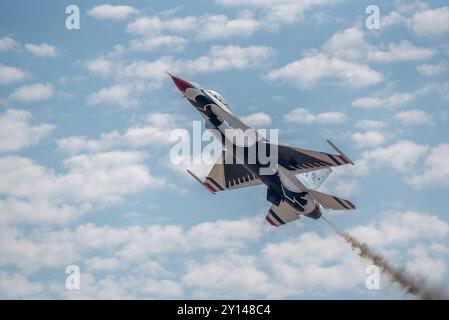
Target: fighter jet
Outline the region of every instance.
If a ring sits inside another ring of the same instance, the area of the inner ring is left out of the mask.
[[[332,171],[332,167],[354,163],[331,142],[326,140],[337,153],[331,153],[308,150],[271,142],[256,131],[251,131],[249,127],[234,114],[222,96],[215,91],[204,89],[176,76],[169,74],[180,92],[193,106],[200,114],[205,121],[206,128],[211,130],[217,138],[221,140],[223,151],[214,164],[207,176],[202,179],[189,170],[186,171],[211,193],[265,184],[267,188],[266,199],[272,204],[265,218],[272,226],[280,226],[298,219],[301,216],[318,219],[322,216],[321,207],[334,210],[346,210],[355,209],[355,205],[348,200],[318,191],[319,188]],[[251,132],[242,139],[235,135],[235,132]],[[266,161],[266,159],[275,159],[275,161]]]

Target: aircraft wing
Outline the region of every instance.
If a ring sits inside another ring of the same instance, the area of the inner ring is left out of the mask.
[[[309,190],[309,191],[317,202],[327,209],[338,210],[349,210],[354,209],[356,208],[354,204],[348,200],[336,197],[329,194],[324,193],[313,190]]]
[[[250,129],[250,127],[244,123],[239,119],[235,116],[228,112],[218,106],[213,105],[212,108],[213,112],[218,116],[223,119],[230,124],[231,127],[235,129],[240,129],[244,131],[248,129]]]
[[[278,145],[278,161],[282,166],[296,174],[319,170],[321,169],[344,165],[352,162],[347,156],[341,153],[339,154],[334,154],[309,150],[306,149],[296,148],[284,145]]]
[[[280,206],[277,206],[273,204],[269,210],[265,218],[270,224],[274,226],[278,226],[283,225],[294,220],[299,219],[299,216],[296,214],[294,209],[284,201],[283,201],[278,205]]]
[[[226,163],[223,161],[225,152],[223,152],[220,157],[219,157],[206,177],[204,181],[200,179],[189,170],[186,171],[192,175],[195,179],[208,189],[212,193],[246,187],[262,184],[262,181],[257,177],[246,169],[242,164]]]

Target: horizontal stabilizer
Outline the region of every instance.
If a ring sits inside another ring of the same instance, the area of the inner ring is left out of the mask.
[[[269,210],[269,211],[265,219],[272,225],[275,226],[279,226],[298,219],[299,217],[297,214],[295,209],[284,201],[280,201],[279,207],[273,204]]]
[[[354,204],[348,200],[336,197],[329,194],[324,193],[312,190],[309,190],[309,191],[317,202],[321,204],[324,208],[328,209],[337,210],[349,210],[354,209],[356,208]]]

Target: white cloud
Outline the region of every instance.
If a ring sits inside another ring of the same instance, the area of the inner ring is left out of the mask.
[[[177,36],[167,35],[154,35],[156,36],[151,36],[140,39],[131,40],[129,46],[131,50],[136,51],[148,52],[153,51],[162,47],[166,47],[176,51],[177,50],[182,50],[187,41],[185,38]]]
[[[195,247],[209,249],[232,248],[236,249],[241,248],[249,242],[254,241],[260,238],[262,233],[262,228],[265,222],[263,219],[253,218],[243,218],[238,220],[220,220],[212,222],[206,222],[195,225],[187,233],[187,240],[186,242]]]
[[[329,38],[323,46],[323,50],[331,56],[347,59],[381,63],[389,63],[407,61],[413,61],[430,59],[437,53],[436,49],[430,48],[418,47],[407,41],[403,41],[399,43],[389,43],[386,50],[381,47],[376,46],[365,40],[365,35],[362,30],[352,27],[337,32]]]
[[[83,152],[96,152],[109,150],[117,148],[137,148],[150,145],[164,145],[171,144],[170,137],[171,131],[177,127],[181,119],[180,115],[172,114],[163,114],[158,113],[147,115],[144,123],[128,128],[125,132],[121,133],[115,130],[110,132],[102,133],[98,139],[91,139],[81,136],[73,136],[60,139],[56,141],[59,149],[65,152],[72,154]]]
[[[124,79],[142,79],[161,84],[167,77],[166,71],[176,73],[179,67],[177,62],[170,57],[163,56],[163,57],[157,59],[152,61],[144,60],[138,60],[130,63],[120,68],[116,73],[116,77]]]
[[[429,6],[426,2],[420,1],[416,1],[408,4],[400,3],[396,10],[391,11],[388,15],[382,18],[381,23],[381,29],[387,28],[396,25],[404,25],[410,29],[419,36],[433,37],[442,35],[449,31],[449,7],[431,8]]]
[[[408,183],[414,187],[418,189],[429,186],[438,186],[447,187],[449,184],[449,144],[441,144],[436,147],[432,148],[429,153],[424,162],[424,169],[408,179]]]
[[[429,77],[437,76],[443,74],[448,70],[448,66],[446,62],[442,61],[438,62],[440,63],[434,64],[424,64],[416,66],[416,69],[419,74]]]
[[[368,60],[381,63],[388,63],[404,61],[409,61],[424,60],[432,58],[436,54],[436,50],[429,48],[417,47],[407,41],[403,41],[398,44],[390,43],[388,46],[388,51],[377,50],[368,52]]]
[[[25,85],[20,87],[16,89],[11,93],[10,98],[21,102],[31,102],[49,99],[53,96],[54,92],[53,85],[49,84],[45,84],[35,83],[36,84]]]
[[[437,217],[427,213],[412,211],[406,211],[402,212],[389,212],[384,214],[378,221],[378,226],[370,225],[353,227],[348,231],[357,238],[371,245],[379,247],[384,247],[394,245],[404,245],[413,241],[419,240],[445,238],[449,233],[449,225],[444,221]]]
[[[160,18],[155,16],[156,17],[141,17],[129,23],[126,28],[127,32],[134,33],[132,34],[147,35],[156,34],[163,31],[180,32],[184,32],[189,31],[195,28],[197,22],[197,18],[193,16],[188,16],[181,18],[177,18],[179,17],[164,20]]]
[[[379,147],[370,151],[364,151],[359,159],[356,163],[357,170],[355,172],[358,174],[365,174],[369,172],[369,170],[380,167],[390,167],[401,172],[405,172],[414,167],[414,166],[428,150],[428,146],[418,144],[412,141],[405,140],[401,140],[386,147]]]
[[[233,37],[237,36],[242,37],[247,37],[253,34],[260,26],[260,22],[254,19],[250,18],[244,18],[230,19],[225,15],[211,15],[213,16],[200,17],[198,21],[202,24],[198,27],[197,36],[200,40],[220,39],[224,39]]]
[[[71,239],[68,239],[61,236],[67,233],[66,231],[51,232],[41,231],[33,233],[27,233],[8,227],[0,226],[1,230],[0,237],[1,241],[0,250],[0,266],[14,266],[20,269],[25,274],[33,272],[45,267],[65,267],[80,258],[79,248],[74,244],[66,241]]]
[[[115,270],[119,268],[120,268],[121,263],[119,259],[115,258],[114,258],[92,257],[94,258],[87,259],[85,263],[87,270],[92,271],[108,271]]]
[[[94,73],[96,73],[104,77],[106,77],[112,74],[115,70],[116,65],[114,61],[102,57],[94,59],[90,60],[89,60],[85,63],[88,70]]]
[[[432,116],[429,114],[421,110],[416,109],[413,109],[409,110],[400,112],[395,115],[395,118],[399,121],[404,125],[430,124],[432,123]]]
[[[241,117],[242,121],[250,126],[255,127],[266,127],[270,125],[272,121],[271,116],[263,112],[257,112]]]
[[[3,298],[14,299],[20,298],[23,299],[27,297],[30,298],[38,296],[45,289],[44,285],[40,282],[33,282],[28,279],[25,275],[18,273],[11,274],[6,272],[0,272],[0,294]]]
[[[381,26],[380,24],[381,29],[388,28],[392,26],[405,23],[407,20],[402,14],[396,11],[391,11],[388,15],[384,16],[381,17]]]
[[[284,119],[286,122],[301,123],[318,123],[322,124],[341,123],[346,121],[346,115],[341,112],[326,112],[314,114],[308,110],[303,108],[298,108],[284,115]]]
[[[0,224],[16,224],[25,223],[37,225],[42,224],[57,224],[62,225],[74,220],[86,211],[86,207],[81,207],[73,205],[61,203],[57,201],[49,201],[46,199],[40,199],[22,200],[12,197],[0,201],[0,212],[3,212],[0,216]]]
[[[361,59],[366,56],[366,52],[373,50],[373,46],[367,44],[364,38],[364,34],[359,28],[351,27],[337,32],[330,37],[323,46],[323,49],[331,55],[338,57],[352,59]]]
[[[136,193],[148,188],[152,188],[161,186],[165,184],[164,180],[153,177],[144,163],[145,154],[136,152],[128,152],[112,151],[88,155],[81,155],[75,156],[64,161],[64,166],[68,169],[68,173],[64,176],[60,177],[57,182],[64,183],[67,187],[61,186],[62,190],[75,199],[81,201],[88,199],[105,203],[112,203],[116,201],[122,200],[123,196]]]
[[[186,65],[186,71],[192,73],[199,72],[204,73],[214,71],[220,71],[230,69],[235,69],[239,70],[253,67],[259,65],[267,60],[273,53],[273,48],[262,46],[252,46],[242,47],[231,45],[226,46],[212,46],[207,55],[193,60],[189,60],[179,63]]]
[[[164,279],[160,279],[144,274],[132,273],[121,276],[122,275],[100,274],[97,277],[90,273],[81,273],[81,280],[83,284],[79,290],[67,290],[63,287],[58,289],[59,292],[63,292],[62,298],[67,299],[89,299],[87,300],[98,299],[112,300],[121,299],[149,299],[178,298],[184,294],[183,289],[180,284],[172,280]]]
[[[449,247],[443,244],[435,242],[433,242],[430,246],[430,248],[432,251],[433,252],[447,254],[449,253]]]
[[[56,47],[48,44],[47,43],[37,44],[32,44],[29,43],[25,44],[25,49],[29,52],[35,56],[40,57],[55,57],[58,55],[58,51]]]
[[[336,235],[328,236],[321,236],[314,232],[308,232],[297,237],[276,243],[267,244],[262,252],[264,258],[270,267],[274,281],[282,283],[285,287],[278,295],[285,296],[312,291],[316,297],[325,292],[329,292],[342,291],[352,289],[362,282],[365,277],[363,264],[344,242],[339,239]]]
[[[20,110],[9,109],[0,115],[0,141],[3,141],[0,145],[0,152],[14,152],[31,145],[37,144],[42,138],[50,134],[55,127],[54,125],[43,123],[33,126],[30,124],[32,116],[29,112]]]
[[[124,244],[117,253],[121,260],[130,261],[143,261],[147,255],[155,255],[160,253],[181,251],[186,249],[187,245],[183,242],[184,236],[182,227],[177,225],[169,225],[165,226],[157,225],[150,225],[143,228],[133,228],[134,234],[131,235],[131,240]]]
[[[418,90],[413,92],[408,92],[396,93],[384,96],[369,96],[360,98],[352,101],[352,106],[358,108],[374,109],[377,108],[386,108],[395,107],[399,106],[404,105],[414,100],[419,96],[420,92]]]
[[[359,120],[361,121],[357,121],[357,122],[355,125],[356,128],[367,130],[378,129],[384,128],[386,125],[386,123],[382,121],[376,120]]]
[[[307,0],[303,1],[291,0],[252,0],[248,1],[242,0],[216,0],[216,2],[226,6],[252,7],[260,10],[264,14],[263,19],[265,23],[280,24],[290,24],[298,21],[302,19],[306,11],[316,7],[322,7],[334,4],[338,2],[338,0]]]
[[[86,65],[89,70],[103,77],[111,77],[116,79],[118,83],[92,94],[88,96],[88,101],[94,104],[102,102],[119,104],[123,107],[133,107],[138,105],[138,100],[139,96],[142,92],[159,88],[167,81],[167,71],[185,76],[200,73],[206,73],[230,70],[242,70],[252,68],[260,65],[267,61],[273,54],[274,50],[270,47],[258,46],[253,46],[241,47],[233,45],[226,46],[212,46],[206,54],[190,60],[175,59],[171,56],[163,56],[153,61],[145,60],[137,60],[127,64],[121,61],[102,57],[93,60],[89,60]]]
[[[439,95],[442,101],[446,102],[449,101],[449,81],[439,81],[441,82],[436,82],[430,83],[423,88],[423,91],[426,92],[434,93]]]
[[[270,47],[256,46],[241,47],[230,45],[228,46],[212,46],[206,55],[190,60],[174,60],[173,58],[164,56],[154,61],[148,61],[142,60],[134,62],[124,66],[117,72],[117,76],[121,78],[134,78],[149,80],[159,84],[167,79],[166,71],[183,74],[208,73],[233,69],[238,70],[242,70],[254,67],[260,65],[273,55],[273,51]]]
[[[431,9],[422,11],[415,13],[412,18],[411,25],[412,30],[418,35],[423,36],[438,36],[443,34],[449,32],[449,7],[440,7],[442,8]]]
[[[64,299],[87,300],[91,300],[95,299],[98,300],[102,299],[107,300],[120,300],[136,298],[135,293],[130,291],[136,287],[135,284],[139,280],[141,284],[143,279],[138,280],[133,276],[121,277],[119,276],[108,274],[102,277],[96,277],[90,273],[81,273],[81,281],[82,285],[79,290],[65,290],[64,287],[59,288],[58,292],[63,292],[62,296]]]
[[[66,182],[68,187],[60,190],[69,193],[74,193],[73,187],[78,185],[76,193],[70,195],[82,199],[91,199],[105,202],[120,198],[125,195],[139,192],[146,188],[157,187],[164,183],[150,175],[148,169],[144,164],[145,154],[134,152],[130,152],[110,151],[110,152],[99,153],[90,155],[79,155],[68,159],[64,161],[64,166],[68,169],[68,173],[61,177],[61,182]]]
[[[192,250],[223,250],[230,249],[234,250],[244,247],[245,244],[259,239],[264,221],[260,219],[243,218],[238,220],[221,220],[196,224],[186,231],[181,225],[149,225],[143,228],[138,228],[134,227],[129,230],[130,239],[117,253],[120,258],[129,261],[142,261],[146,256],[172,252],[186,252]]]
[[[445,261],[441,259],[430,257],[427,249],[421,244],[408,250],[408,255],[413,256],[411,260],[407,261],[406,269],[409,273],[421,276],[426,278],[427,282],[435,286],[437,286],[444,281],[444,275],[447,269],[447,265]]]
[[[106,225],[100,226],[91,223],[79,225],[75,227],[53,230],[47,228],[37,229],[33,232],[26,232],[0,224],[0,266],[8,265],[15,266],[26,272],[34,272],[46,267],[56,267],[65,266],[84,257],[85,267],[90,271],[99,271],[106,272],[126,268],[137,263],[140,274],[144,273],[162,276],[170,275],[170,271],[154,261],[155,256],[172,253],[181,254],[195,250],[206,250],[210,252],[217,250],[224,252],[234,251],[244,248],[246,244],[256,241],[261,237],[265,221],[259,216],[257,219],[251,218],[244,218],[237,220],[222,220],[197,224],[188,229],[178,225],[135,225],[116,227]],[[113,250],[113,254],[99,255],[99,254]]]
[[[332,180],[332,193],[337,194],[340,196],[348,198],[358,193],[361,189],[360,182],[355,179],[351,179],[337,178]],[[328,186],[330,184],[328,179]]]
[[[116,58],[121,56],[126,52],[126,48],[124,45],[118,44],[116,45],[114,45],[112,51],[108,52],[106,55],[106,57],[111,58]]]
[[[198,40],[225,39],[233,37],[248,37],[258,30],[261,23],[249,16],[244,16],[234,19],[230,19],[227,15],[220,15],[191,16],[170,18],[164,19],[156,16],[152,17],[142,17],[128,24],[127,31],[134,34],[145,35],[152,35],[159,34],[163,32],[193,32]]]
[[[0,63],[0,84],[10,84],[16,82],[22,81],[23,80],[27,77],[27,73],[26,72],[22,70],[17,68],[4,65]]]
[[[99,19],[106,19],[121,20],[125,19],[131,15],[133,15],[139,12],[139,10],[131,6],[123,5],[117,5],[103,4],[94,7],[88,10],[87,13],[90,16]]]
[[[125,196],[165,185],[165,179],[153,177],[144,163],[146,155],[138,152],[126,152],[113,151],[88,155],[80,155],[69,158],[64,161],[65,173],[56,174],[48,168],[40,165],[28,158],[16,156],[5,156],[0,158],[0,192],[6,198],[1,204],[4,210],[8,210],[3,218],[8,222],[57,223],[64,223],[91,209],[92,204],[108,206],[123,200]],[[14,184],[14,188],[9,187]]]
[[[233,297],[245,298],[250,296],[266,294],[268,290],[269,276],[257,268],[255,258],[238,255],[227,255],[220,257],[215,257],[203,264],[192,262],[188,267],[187,273],[182,277],[182,283],[187,286],[194,288],[194,295],[201,298],[204,298],[212,296]]]
[[[417,1],[403,2],[398,2],[397,5],[397,11],[402,14],[407,15],[411,15],[417,12],[421,12],[421,11],[429,9],[429,5],[426,1],[418,0]]]
[[[364,273],[367,262],[360,259],[350,248],[334,234],[325,236],[319,235],[314,232],[307,232],[301,235],[278,242],[267,243],[262,251],[263,262],[269,264],[270,270],[261,269],[270,275],[272,282],[283,287],[269,287],[270,293],[278,298],[305,294],[309,297],[311,290],[316,297],[338,291],[340,294],[346,290],[352,291],[359,287],[364,288],[366,277]],[[444,242],[449,232],[449,225],[438,217],[425,213],[409,211],[402,212],[387,212],[379,219],[373,219],[376,223],[352,228],[348,232],[374,248],[395,248],[403,251],[414,243],[429,240],[440,240]],[[393,260],[398,261],[397,253]],[[407,254],[401,257],[407,260]],[[439,274],[444,272],[438,268]],[[423,275],[428,276],[428,271]],[[385,253],[385,249],[380,251]]]
[[[54,294],[67,298],[174,298],[183,296],[186,290],[193,292],[188,296],[215,298],[282,298],[306,296],[320,297],[324,294],[351,292],[364,287],[366,262],[362,260],[335,234],[321,235],[314,232],[307,232],[294,236],[288,236],[288,229],[281,240],[266,225],[261,215],[257,217],[201,223],[186,229],[178,225],[134,225],[118,227],[94,225],[90,223],[60,230],[42,229],[26,232],[0,226],[0,265],[17,267],[24,274],[52,268],[62,268],[74,261],[84,261],[84,268],[102,277],[97,279],[91,273],[83,273],[81,290],[66,291],[63,284],[51,285]],[[410,211],[398,212],[387,212],[372,224],[359,226],[348,230],[353,235],[385,253],[387,247],[395,252],[394,260],[403,262],[409,270],[437,279],[446,271],[444,266],[434,258],[437,246],[441,247],[449,233],[449,225],[437,217],[426,213]],[[243,255],[249,244],[256,241],[263,245],[249,255]],[[393,294],[397,292],[393,286],[382,287],[386,294]],[[174,254],[182,263],[174,266],[168,254]],[[53,293],[40,288],[35,293],[47,297]],[[423,241],[432,241],[431,249],[422,245]],[[420,257],[423,261],[414,268],[409,268]],[[16,295],[28,297],[29,289]],[[199,255],[191,255],[191,250],[202,250]],[[118,270],[125,270],[119,275],[114,274]]]
[[[19,47],[19,43],[11,37],[9,36],[5,36],[7,37],[0,38],[0,51],[8,51],[13,50]]]
[[[202,41],[216,39],[226,39],[234,37],[247,37],[252,35],[263,26],[263,23],[253,18],[251,14],[244,14],[234,19],[230,18],[224,14],[216,15],[210,15],[163,18],[157,16],[147,17],[141,17],[128,24],[127,31],[131,33],[146,36],[164,36],[163,33],[168,32],[185,33],[189,32],[193,34],[196,39]]]
[[[281,68],[273,70],[267,74],[267,80],[277,81],[281,80],[294,82],[298,86],[302,88],[309,88],[315,86],[319,81],[326,80],[332,80],[356,88],[361,88],[376,84],[383,80],[383,75],[365,64],[361,64],[350,62],[337,58],[330,57],[321,53],[319,53],[313,56],[309,56],[299,60],[292,62]]]
[[[156,281],[149,279],[143,279],[143,286],[141,290],[142,294],[150,294],[150,296],[161,297],[166,297],[177,298],[183,295],[184,291],[181,285],[175,281],[171,280],[166,280]]]
[[[387,138],[385,133],[379,131],[369,130],[368,131],[362,132],[358,132],[354,133],[351,137],[355,144],[357,148],[369,148],[376,147],[385,143],[386,139]]]
[[[87,98],[87,102],[92,105],[101,104],[116,104],[124,108],[133,108],[138,106],[139,102],[135,94],[143,91],[143,84],[135,83],[129,83],[127,84],[115,84],[109,87],[103,88],[96,92],[90,93]]]

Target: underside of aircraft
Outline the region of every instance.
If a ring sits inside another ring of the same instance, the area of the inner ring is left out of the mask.
[[[331,153],[308,150],[270,142],[235,116],[224,99],[218,92],[199,88],[186,80],[170,75],[178,89],[183,95],[196,109],[205,121],[206,128],[211,130],[216,138],[220,139],[223,146],[223,150],[208,174],[204,177],[199,177],[190,170],[186,171],[208,190],[213,193],[264,184],[267,186],[266,199],[272,204],[266,216],[266,220],[273,226],[279,226],[295,220],[302,216],[317,219],[321,217],[321,208],[336,210],[348,210],[355,209],[355,205],[348,200],[318,191],[320,187],[335,167],[354,163],[331,142],[327,140],[337,153]],[[271,159],[276,159],[276,165],[271,169],[256,156],[255,161],[251,161],[250,154],[263,155]],[[237,129],[244,133],[244,143],[234,136],[229,136],[229,131],[233,132]],[[245,136],[246,132],[253,133]]]

